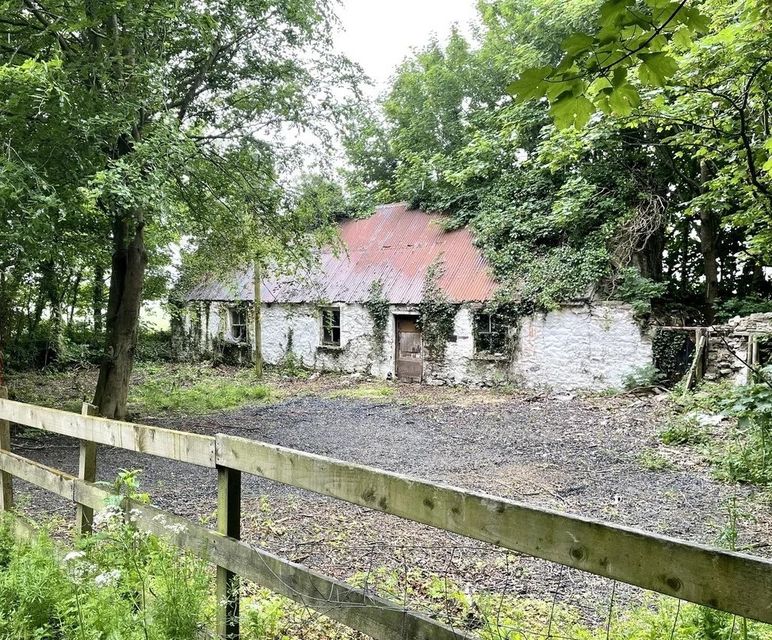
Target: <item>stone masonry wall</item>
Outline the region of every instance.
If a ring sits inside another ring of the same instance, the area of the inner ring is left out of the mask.
[[[617,303],[598,303],[593,305],[565,306],[551,313],[534,315],[525,319],[520,327],[518,344],[511,370],[514,381],[528,387],[547,387],[559,390],[598,390],[621,387],[625,376],[637,369],[652,364],[652,350],[651,339],[636,322],[631,307]]]
[[[453,339],[447,343],[443,362],[425,361],[424,380],[430,384],[495,385],[511,381],[529,388],[552,388],[557,390],[602,389],[621,386],[625,375],[652,362],[651,340],[638,325],[629,306],[613,303],[603,303],[591,306],[567,306],[545,315],[535,315],[524,319],[518,333],[516,349],[512,358],[487,358],[476,355],[473,334],[474,309],[463,304],[456,313]],[[347,373],[360,373],[382,378],[393,377],[395,368],[395,314],[415,314],[415,309],[392,304],[382,347],[378,349],[373,342],[373,323],[369,313],[361,304],[341,304],[341,346],[337,348],[322,346],[320,308],[310,304],[264,304],[262,310],[262,346],[264,362],[279,366],[291,352],[296,362],[309,369]],[[210,345],[217,339],[227,343],[230,339],[230,316],[226,305],[212,303],[207,322],[202,316],[197,319],[205,336],[201,343]],[[247,336],[251,344],[252,317]]]

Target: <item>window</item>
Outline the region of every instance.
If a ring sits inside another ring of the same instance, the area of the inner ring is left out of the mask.
[[[231,337],[238,342],[246,342],[247,338],[247,311],[243,308],[231,308],[230,313]]]
[[[481,313],[475,314],[475,352],[482,353],[493,356],[503,356],[506,350],[507,332],[507,327],[496,314]]]
[[[322,309],[321,315],[322,325],[322,344],[326,346],[340,346],[341,342],[341,312],[339,307],[327,307]]]

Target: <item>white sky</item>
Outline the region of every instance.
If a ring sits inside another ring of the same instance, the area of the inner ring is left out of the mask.
[[[337,47],[352,60],[359,63],[375,82],[377,93],[386,88],[388,80],[395,67],[409,55],[412,49],[421,47],[428,42],[433,33],[442,41],[446,41],[453,24],[457,22],[463,33],[468,33],[468,26],[476,17],[475,0],[390,0],[386,2],[374,0],[342,0],[337,12],[344,30],[337,36]]]

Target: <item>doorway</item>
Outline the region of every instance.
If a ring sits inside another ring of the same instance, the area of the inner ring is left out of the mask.
[[[395,374],[398,379],[405,382],[421,382],[423,370],[422,335],[417,323],[417,316],[395,316],[396,341]]]

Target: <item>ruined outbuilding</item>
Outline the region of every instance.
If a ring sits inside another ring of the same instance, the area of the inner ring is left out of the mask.
[[[561,389],[597,389],[620,386],[625,375],[652,362],[651,339],[635,320],[632,309],[625,304],[577,302],[548,313],[514,319],[496,299],[496,283],[468,228],[445,230],[442,216],[413,209],[402,203],[379,207],[370,218],[346,220],[339,224],[343,249],[323,251],[314,271],[291,277],[264,277],[261,286],[261,353],[265,363],[440,384],[492,385],[510,382],[527,386]],[[251,359],[254,349],[254,287],[252,270],[246,270],[229,281],[210,280],[195,287],[187,297],[187,307],[176,336],[178,348],[188,356],[214,354],[242,361]]]

